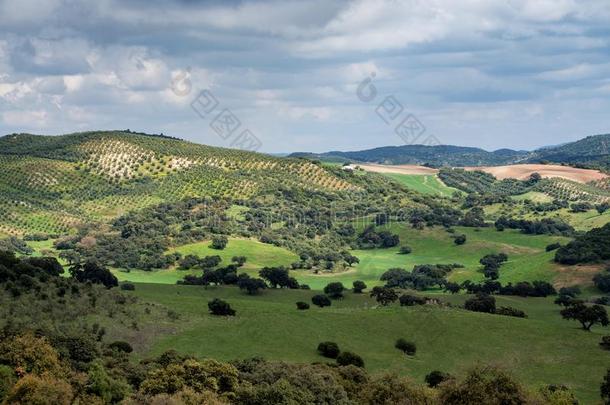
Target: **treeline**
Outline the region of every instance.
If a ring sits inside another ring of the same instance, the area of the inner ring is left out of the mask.
[[[572,265],[582,263],[592,263],[610,259],[610,224],[606,224],[600,228],[595,228],[583,234],[576,237],[576,239],[561,247],[556,251],[555,260],[560,263]]]
[[[519,219],[509,218],[502,216],[494,224],[498,231],[502,231],[505,229],[519,229],[522,233],[535,235],[548,234],[553,235],[572,236],[574,233],[574,228],[570,225],[559,219],[551,218],[544,218],[538,221],[534,221]]]

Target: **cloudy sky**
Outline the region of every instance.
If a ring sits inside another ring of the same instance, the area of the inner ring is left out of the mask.
[[[589,135],[610,132],[610,0],[361,0],[264,1],[60,0],[0,0],[0,134],[19,132],[54,134],[100,129],[127,129],[177,136],[202,143],[229,147],[235,134],[247,129],[261,141],[264,152],[351,150],[406,143],[394,130],[406,116],[425,127],[424,137],[432,135],[442,143],[495,148],[532,148],[574,140]],[[239,121],[240,126],[231,134],[216,132],[210,124],[223,111]],[[211,110],[206,114],[197,114],[191,105],[195,103]]]

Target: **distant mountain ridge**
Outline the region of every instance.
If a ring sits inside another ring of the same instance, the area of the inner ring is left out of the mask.
[[[440,145],[434,146],[416,145],[389,146],[357,151],[332,151],[319,154],[303,152],[292,153],[289,157],[303,157],[326,160],[362,162],[384,164],[411,164],[437,166],[480,166],[501,165],[521,163],[535,163],[545,161],[560,163],[585,165],[603,168],[610,168],[610,134],[601,134],[587,137],[578,141],[542,148],[532,151],[505,149],[499,149],[491,152],[480,148],[448,145]]]

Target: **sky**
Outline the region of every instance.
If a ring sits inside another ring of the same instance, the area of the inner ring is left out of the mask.
[[[170,135],[209,145],[255,149],[264,152],[351,150],[413,143],[466,145],[492,150],[502,148],[529,149],[572,141],[594,134],[610,133],[610,0],[360,0],[262,1],[130,0],[0,0],[0,134],[25,132],[50,135],[93,130],[125,129]]]

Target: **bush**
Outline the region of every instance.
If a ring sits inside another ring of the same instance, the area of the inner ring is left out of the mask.
[[[120,289],[126,291],[134,291],[135,289],[135,285],[131,283],[124,283],[120,285]]]
[[[446,373],[436,370],[434,370],[425,376],[425,381],[428,386],[432,388],[436,387],[442,383],[452,378],[450,374]]]
[[[370,296],[375,298],[377,302],[383,306],[386,306],[392,303],[398,299],[398,296],[394,289],[387,287],[383,287],[377,286],[370,292]]]
[[[92,283],[103,284],[106,288],[110,288],[118,286],[118,279],[106,268],[95,262],[89,261],[83,265],[77,264],[69,269],[71,276],[80,282],[84,282],[91,281]]]
[[[412,252],[412,248],[409,246],[404,245],[406,246],[401,246],[399,252],[401,254],[410,254]]]
[[[521,310],[515,308],[509,307],[500,307],[494,312],[499,315],[510,316],[514,317],[527,318],[527,316],[525,312]]]
[[[606,350],[610,350],[610,335],[606,335],[604,336],[603,336],[599,344],[602,349]]]
[[[305,302],[300,301],[296,303],[296,305],[298,310],[306,310],[310,308],[309,304]]]
[[[561,246],[561,244],[557,242],[558,243],[553,243],[546,246],[546,248],[545,248],[547,252],[559,249]]]
[[[474,297],[466,300],[464,308],[467,310],[476,312],[493,313],[496,311],[495,298],[489,295],[480,293]]]
[[[399,301],[401,306],[407,306],[424,305],[426,302],[425,298],[416,296],[414,295],[404,294],[400,296]]]
[[[209,310],[213,315],[222,316],[233,316],[237,313],[232,309],[228,303],[220,299],[216,298],[208,302],[208,306]]]
[[[111,343],[107,346],[111,349],[115,349],[122,352],[126,353],[130,353],[134,351],[132,347],[128,342],[124,341],[115,341]]]
[[[331,301],[327,296],[322,294],[317,294],[319,295],[314,295],[311,300],[313,304],[321,308],[326,306],[330,306],[331,305]]]
[[[362,358],[358,355],[349,351],[345,351],[340,353],[336,359],[338,365],[342,366],[346,366],[351,365],[358,367],[364,367],[364,362]]]
[[[605,293],[610,293],[610,273],[607,269],[605,272],[596,274],[593,278],[593,281],[596,287],[601,291]]]
[[[465,244],[466,240],[467,240],[466,235],[462,234],[463,235],[459,235],[454,238],[454,243],[457,245],[461,245]]]
[[[219,236],[214,236],[212,240],[211,247],[214,249],[222,250],[227,246],[228,242],[228,240],[226,236],[222,235],[217,235]]]
[[[525,389],[510,375],[500,370],[487,367],[485,368],[477,368],[468,373],[464,380],[459,382],[457,381],[449,382],[440,386],[440,403],[449,404],[524,404],[529,403]]]
[[[328,285],[324,287],[324,293],[328,295],[330,298],[337,299],[343,298],[343,292],[345,288],[341,282],[333,282],[328,284]]]
[[[322,342],[318,345],[317,350],[319,354],[325,357],[335,359],[339,356],[340,352],[339,346],[334,342],[325,341],[327,342]]]
[[[367,288],[367,286],[363,281],[357,280],[353,282],[353,292],[358,294],[363,292],[363,290]]]
[[[416,351],[416,344],[413,342],[408,341],[402,338],[401,338],[397,340],[395,344],[395,348],[399,350],[408,355],[415,355]]]

